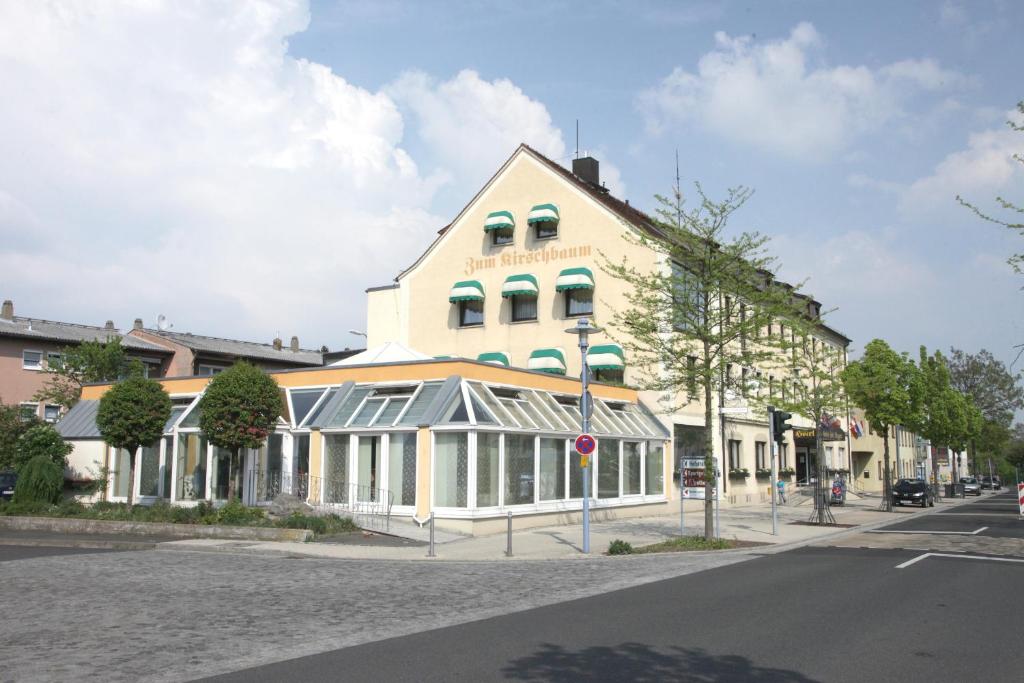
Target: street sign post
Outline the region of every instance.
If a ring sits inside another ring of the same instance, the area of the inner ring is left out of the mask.
[[[581,467],[586,468],[589,464],[590,457],[595,451],[597,447],[597,442],[596,438],[589,434],[584,433],[580,435],[575,439],[574,446],[575,450],[581,457]]]

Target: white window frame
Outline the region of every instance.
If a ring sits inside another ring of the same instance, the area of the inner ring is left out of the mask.
[[[23,349],[22,354],[22,369],[32,371],[41,372],[45,370],[44,365],[44,361],[46,357],[46,352],[34,349]],[[28,365],[26,363],[26,354],[31,354],[39,354],[38,364],[34,366]]]
[[[201,364],[197,366],[197,376],[206,377],[212,377],[228,368],[224,366],[205,364]],[[203,369],[209,370],[210,372],[204,374]],[[216,372],[212,371],[216,370]]]
[[[21,402],[19,405],[19,419],[26,420],[31,419],[25,416],[25,408],[32,407],[32,416],[38,418],[39,416],[39,402]]]
[[[43,421],[52,424],[57,422],[60,418],[61,414],[61,406],[56,404],[44,404],[43,409]],[[52,420],[47,417],[47,409],[51,408],[56,408],[56,416]]]

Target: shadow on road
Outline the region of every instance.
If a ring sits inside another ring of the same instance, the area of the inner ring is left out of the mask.
[[[646,645],[638,643],[624,643],[615,647],[591,647],[575,651],[569,650],[557,645],[546,643],[535,653],[510,662],[502,670],[504,677],[517,680],[572,681],[663,681],[667,680],[700,682],[723,681],[749,681],[805,683],[815,680],[794,671],[754,666],[747,658],[739,656],[717,656],[709,654],[703,650],[674,647],[666,651],[655,650]]]

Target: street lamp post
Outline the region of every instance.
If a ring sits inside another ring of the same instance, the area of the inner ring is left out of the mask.
[[[601,329],[591,325],[587,318],[580,318],[576,326],[566,329],[566,333],[577,335],[579,347],[581,354],[581,391],[580,408],[582,419],[582,433],[589,433],[591,412],[593,405],[589,390],[589,369],[587,359],[587,352],[589,345],[588,335],[603,331]],[[582,511],[583,521],[583,553],[590,554],[590,521],[589,517],[590,489],[590,457],[588,455],[586,465],[582,467],[583,485],[583,507]]]

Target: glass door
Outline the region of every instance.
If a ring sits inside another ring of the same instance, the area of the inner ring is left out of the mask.
[[[356,478],[357,500],[361,502],[375,502],[377,498],[377,491],[381,483],[380,477],[382,469],[381,435],[359,435],[356,456]]]

